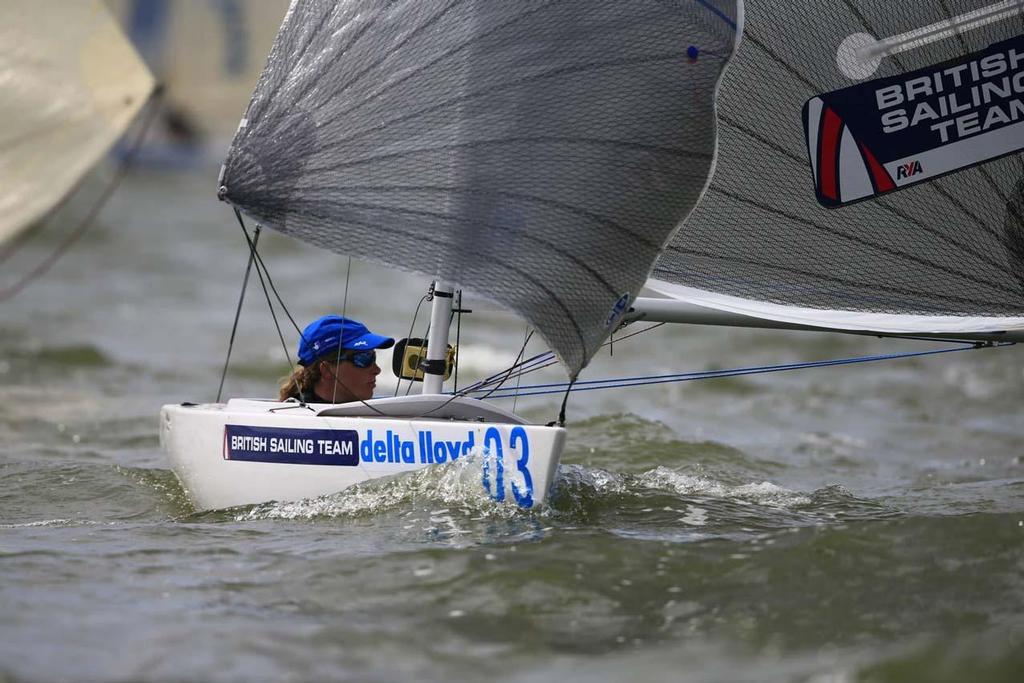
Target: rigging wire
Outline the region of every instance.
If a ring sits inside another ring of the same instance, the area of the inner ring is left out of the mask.
[[[516,371],[516,377],[549,367],[558,363],[552,352],[548,351],[536,355],[510,368]],[[465,393],[478,391],[492,384],[508,372],[508,370],[504,370],[475,383],[461,392]],[[667,324],[662,321],[632,332],[615,340],[618,343]],[[609,341],[602,344],[601,348],[613,342]]]
[[[516,395],[518,398],[518,394],[521,384],[522,373],[516,373]],[[527,328],[524,341],[523,350],[525,353],[526,346],[529,340],[531,330]],[[512,412],[514,413],[516,409],[517,403],[517,397],[513,403]]]
[[[341,363],[342,349],[341,340],[343,339],[344,327],[347,320],[347,298],[349,287],[352,260],[350,255],[347,260],[345,284],[343,296],[342,317],[343,323],[339,335],[339,344],[335,361],[334,380],[332,387],[332,403],[336,403],[338,384],[342,382],[337,376],[337,366]],[[351,393],[347,386],[343,387]]]
[[[423,334],[422,338],[425,342],[429,342],[429,336],[431,328],[431,321],[427,320],[427,325]],[[406,396],[410,395],[412,387],[414,386],[415,380],[410,379],[404,394]],[[423,362],[422,354],[426,354],[427,344],[419,346],[421,355],[419,363]]]
[[[286,316],[299,336],[304,339],[301,328],[298,325],[285,304],[275,285],[265,264],[260,254],[254,249],[257,266],[257,272],[262,271],[265,275],[270,288]],[[242,219],[238,209],[233,209],[240,223]],[[243,232],[245,232],[248,241],[248,233],[246,232],[243,223]]]
[[[517,399],[521,392],[521,379],[523,375],[549,366],[557,362],[554,353],[549,351],[535,356],[525,361],[520,361],[525,352],[534,331],[528,330],[522,347],[514,363],[510,367],[503,378],[500,373],[475,384],[476,389],[469,388],[460,393],[455,391],[455,396],[464,395],[476,391],[483,391],[484,387],[496,382],[496,386],[480,399],[485,399],[500,390],[501,385],[508,380],[511,373],[518,368],[514,375],[517,380],[516,390],[511,394],[514,398],[513,409],[514,413],[517,403]],[[576,381],[575,377],[567,386],[556,422],[548,423],[564,426],[566,418],[567,402]],[[656,323],[621,337],[620,341],[633,337],[661,326],[666,323]],[[610,346],[615,341],[611,338],[601,346]],[[506,398],[508,394],[496,396],[498,398]]]
[[[0,291],[0,302],[6,301],[17,294],[33,281],[45,274],[85,233],[94,223],[96,218],[124,179],[138,155],[144,140],[160,108],[164,87],[158,86],[154,90],[147,105],[148,110],[141,126],[139,132],[110,182],[75,228],[68,234],[52,253],[14,284]],[[0,253],[0,263],[6,261],[17,249],[26,244],[27,240],[21,239]],[[66,203],[80,183],[50,211],[51,215],[59,207]]]
[[[522,362],[518,364],[516,374],[511,375],[516,377],[547,368],[558,363],[552,352],[544,352]],[[924,341],[962,345],[978,344],[974,341],[952,338],[948,339],[902,335],[895,335],[887,338],[916,341]],[[462,390],[461,394],[478,393],[500,379],[504,382],[504,376],[509,371],[505,370],[480,381]],[[613,341],[620,342],[652,330],[665,324],[663,321],[630,333]],[[511,396],[510,389],[502,390],[502,398],[507,398]],[[601,346],[609,346],[614,342],[610,339]],[[997,345],[1007,343],[1000,341]]]
[[[588,391],[601,389],[669,383],[786,371],[817,367],[825,367],[933,355],[986,348],[997,348],[1005,346],[1012,346],[1015,342],[1002,342],[978,343],[962,341],[963,346],[955,348],[934,349],[922,351],[882,354],[819,361],[736,368],[727,370],[703,371],[635,377],[614,378],[577,382],[540,384],[525,387],[518,395],[531,396],[559,393],[563,391]],[[492,398],[511,398],[515,396],[511,390],[505,389]]]
[[[289,364],[290,372],[294,372],[294,365],[291,360],[285,340],[265,281],[263,272],[257,266],[257,273],[276,329],[284,351],[286,359]],[[251,253],[258,263],[262,263],[258,256],[255,243],[251,238],[244,224],[239,210],[235,207],[234,212],[248,244]],[[280,302],[280,297],[278,297],[280,304],[284,307],[283,302]],[[291,318],[286,309],[285,312],[291,320]],[[269,273],[267,273],[267,280],[269,280]]]
[[[248,231],[245,227],[242,217],[238,209],[234,208],[234,212],[242,229],[251,252],[254,256],[257,267],[257,273],[262,287],[287,360],[289,364],[290,372],[294,372],[294,367],[275,312],[267,287],[268,282],[282,309],[298,333],[300,337],[304,339],[302,332],[298,327],[279,294],[262,259],[256,250],[255,245],[249,235]],[[378,415],[385,416],[385,413],[361,399],[356,400]],[[305,406],[305,401],[300,401],[300,406]],[[266,283],[263,279],[266,274]]]
[[[566,409],[569,396],[573,389],[576,380],[575,378],[569,382],[566,388],[564,397],[561,405],[557,422],[557,426],[564,427],[566,419]]]
[[[456,338],[454,368],[453,389],[454,393],[458,394],[458,381],[459,355],[461,332],[461,321],[463,310],[463,306],[462,289],[458,289],[457,317],[456,324],[457,329]]]
[[[442,409],[457,399],[465,396],[467,392],[465,390],[458,393],[453,393],[449,399],[431,409],[420,414],[419,417],[425,417]],[[526,346],[533,334],[532,329],[527,336],[525,341],[517,356],[516,360],[509,369],[510,372],[519,361],[525,352]],[[481,400],[485,399],[491,394],[489,393],[479,399]],[[491,390],[492,392],[497,390],[501,383],[498,386]]]
[[[492,388],[483,398],[512,398],[559,393],[564,389],[569,392],[677,382],[799,369],[904,358],[980,348],[988,348],[1014,345],[1013,342],[978,342],[960,339],[949,339],[922,337],[905,335],[891,337],[897,339],[955,344],[958,348],[888,354],[773,366],[766,366],[728,370],[682,373],[656,376],[615,378],[577,382],[543,384],[511,389]],[[516,370],[514,377],[518,377],[554,365],[557,361],[552,352],[544,352],[524,361],[515,363],[510,370]],[[490,386],[498,382],[498,387],[510,377],[508,369],[484,379],[460,391],[459,396],[487,391]],[[654,324],[614,340],[620,342],[667,324],[662,322]],[[614,342],[610,340],[601,346],[610,345]]]
[[[481,400],[488,398],[491,394],[500,389],[501,385],[510,378],[512,372],[519,363],[525,353],[528,344],[533,335],[534,331],[530,330],[525,339],[523,344],[515,360],[505,373],[505,374],[488,393],[481,397]],[[467,389],[464,393],[468,393]]]
[[[515,363],[508,368],[475,383],[463,389],[459,393],[464,395],[468,393],[481,391],[499,381],[503,382],[510,371],[518,369],[519,374],[527,374],[537,369],[548,367],[555,362],[553,352],[547,351],[536,355],[519,363]]]
[[[429,293],[422,296],[416,306],[406,339],[411,339],[418,314],[423,303],[428,299]],[[393,396],[397,398],[401,383],[401,377],[398,377],[398,381],[396,383],[395,391]],[[410,379],[406,394],[407,396],[414,381]],[[406,343],[406,348],[408,348],[408,340]]]
[[[427,321],[427,327],[423,332],[423,337],[421,337],[425,343],[420,346],[420,358],[419,362],[423,363],[423,356],[427,351],[427,346],[430,341],[430,325],[431,321]],[[413,390],[413,386],[416,382],[416,380],[409,380],[409,384],[406,388],[406,395],[408,396]],[[423,299],[421,299],[419,303],[423,303]],[[419,306],[417,306],[417,312],[419,312]],[[409,348],[409,344],[407,344],[405,348]],[[428,294],[425,298],[431,296]],[[410,334],[412,334],[412,330],[411,328]],[[427,379],[425,375],[423,379]]]
[[[215,402],[220,403],[231,356],[239,322],[246,291],[254,260],[254,251],[259,239],[261,231],[261,226],[257,223],[254,231],[253,248],[250,252],[248,262],[245,273],[230,337],[226,356],[219,385]]]

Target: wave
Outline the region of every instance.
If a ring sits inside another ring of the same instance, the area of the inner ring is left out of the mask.
[[[485,530],[490,541],[496,525],[513,535],[529,530],[535,533],[550,529],[596,526],[610,532],[680,541],[718,537],[756,534],[779,529],[839,523],[856,519],[883,519],[900,513],[880,503],[859,499],[841,487],[834,486],[810,492],[795,491],[765,480],[733,484],[710,475],[695,475],[660,466],[638,473],[623,473],[575,464],[562,464],[548,503],[531,510],[520,509],[510,500],[498,502],[488,497],[480,487],[481,461],[469,458],[456,462],[365,483],[331,495],[294,502],[274,502],[235,509],[231,514],[232,521],[279,519],[312,521],[338,519],[388,519],[403,530],[411,528],[470,538]]]
[[[306,519],[367,516],[378,515],[412,505],[455,507],[464,513],[496,518],[510,518],[522,512],[513,501],[498,502],[487,496],[481,486],[482,458],[469,456],[450,463],[429,467],[409,473],[369,481],[330,495],[293,502],[278,502],[256,505],[240,511],[234,518],[238,521],[261,519]]]
[[[59,369],[98,369],[112,366],[113,362],[109,356],[93,344],[73,344],[71,345],[61,345],[13,348],[8,350],[9,372],[16,374],[19,367],[23,367],[31,373],[41,368],[46,370]]]
[[[5,529],[33,528],[36,527],[59,527],[79,525],[81,523],[70,519],[62,518],[57,519],[42,520],[20,523],[0,523],[0,528]]]

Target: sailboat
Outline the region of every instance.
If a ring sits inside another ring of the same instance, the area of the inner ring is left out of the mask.
[[[461,459],[477,458],[480,494],[526,507],[541,505],[549,494],[566,436],[564,424],[536,425],[481,400],[444,393],[443,375],[453,291],[465,288],[510,308],[540,334],[567,371],[571,385],[614,329],[636,319],[1011,341],[1024,338],[1024,234],[1017,82],[1024,78],[1021,2],[949,10],[965,3],[787,3],[722,0],[611,2],[324,2],[293,0],[220,174],[218,196],[257,223],[332,251],[427,275],[435,280],[423,395],[335,405],[234,399],[214,404],[165,406],[161,415],[161,440],[194,505],[201,509],[324,495],[370,479]],[[665,298],[638,297],[645,286]],[[999,105],[1006,120],[986,112]]]

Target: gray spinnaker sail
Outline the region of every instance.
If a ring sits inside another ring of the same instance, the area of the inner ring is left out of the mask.
[[[1004,127],[1010,148],[1024,146],[1024,92],[1024,50],[1024,14],[1011,10],[1000,20],[950,32],[949,37],[914,46],[861,67],[851,63],[850,47],[934,25],[937,30],[995,4],[992,0],[924,0],[902,4],[879,0],[746,0],[743,41],[721,83],[718,100],[719,152],[714,176],[706,194],[657,262],[648,287],[680,300],[762,318],[845,329],[896,332],[954,332],[1024,329],[1024,156],[1018,150],[982,164],[853,203],[827,208],[816,197],[817,160],[805,137],[801,107],[816,96],[859,83],[910,73],[948,62],[950,72],[916,84],[916,101],[899,104],[911,117],[922,116],[918,129],[955,134],[957,117],[963,115],[968,148],[990,116]],[[988,95],[1007,84],[1011,91],[993,116],[991,102],[960,111],[974,96],[969,75],[976,66],[981,74],[994,74]],[[893,177],[929,171],[929,161],[911,157]],[[1005,54],[986,63],[966,57],[1002,43]],[[887,95],[875,95],[880,110],[889,106]],[[956,88],[955,74],[963,75],[962,87]],[[952,106],[948,97],[955,90],[959,99]]]
[[[575,377],[602,343],[641,288],[657,255],[704,190],[715,153],[714,93],[721,74],[735,50],[742,15],[737,0],[516,0],[363,0],[357,1],[293,0],[225,163],[219,195],[262,224],[322,247],[453,282],[514,310],[536,328]]]

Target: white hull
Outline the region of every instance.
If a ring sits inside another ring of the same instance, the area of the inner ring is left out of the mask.
[[[299,406],[295,403],[234,399],[225,404],[165,405],[160,414],[160,442],[194,506],[201,511],[269,501],[290,501],[330,494],[365,481],[467,458],[480,458],[480,494],[530,507],[543,503],[554,480],[565,437],[564,428],[524,424],[519,417],[473,399],[427,396],[369,401],[371,405],[389,416],[379,416],[360,404]]]

